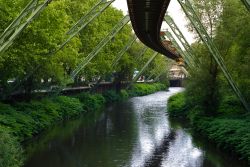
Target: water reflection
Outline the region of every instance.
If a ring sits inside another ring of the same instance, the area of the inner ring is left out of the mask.
[[[167,167],[198,167],[202,166],[203,159],[204,155],[202,151],[198,148],[193,145],[192,142],[191,138],[187,133],[180,129],[176,131],[176,136],[174,141],[171,141],[169,148],[169,152],[166,155],[162,163],[162,166]]]
[[[30,155],[24,167],[243,167],[239,165],[237,160],[231,161],[231,157],[224,156],[223,152],[218,152],[208,145],[201,141],[199,137],[194,138],[182,128],[169,121],[166,110],[166,103],[168,98],[173,94],[183,90],[179,88],[171,88],[169,92],[159,92],[148,96],[132,98],[128,102],[116,103],[106,108],[104,112],[95,117],[91,115],[89,117],[85,116],[81,119],[70,121],[64,124],[56,126],[37,139],[30,143],[26,150]]]
[[[178,166],[182,167],[187,166],[197,167],[201,166],[203,154],[201,150],[192,145],[191,137],[181,130],[173,131],[169,126],[169,122],[167,118],[166,112],[166,105],[162,102],[166,102],[170,94],[175,93],[183,89],[174,89],[170,89],[170,93],[169,92],[167,96],[165,92],[159,92],[153,95],[135,98],[132,99],[132,105],[135,112],[138,124],[138,136],[134,148],[130,164],[126,166],[137,167],[141,167],[145,166],[152,167],[173,167]]]

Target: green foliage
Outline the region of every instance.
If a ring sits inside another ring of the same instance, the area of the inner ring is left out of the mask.
[[[51,99],[44,99],[40,101],[32,101],[28,103],[18,103],[13,106],[7,105],[9,104],[4,104],[0,103],[0,125],[4,126],[9,127],[11,132],[21,140],[29,138],[47,128],[53,125],[57,122],[61,120],[71,118],[76,116],[80,114],[84,111],[82,105],[78,99],[63,96],[59,96],[59,97]]]
[[[58,96],[60,97],[55,97],[53,100],[53,102],[58,103],[56,104],[60,105],[60,113],[64,119],[68,119],[79,115],[80,114],[84,111],[82,107],[82,105],[79,99],[65,96]]]
[[[96,111],[100,109],[105,103],[106,102],[104,97],[100,94],[95,94],[85,93],[81,93],[76,96],[80,101],[83,105],[84,110],[87,111]]]
[[[194,124],[193,124],[195,129],[203,134],[205,134],[209,139],[213,141],[219,146],[225,149],[238,153],[241,157],[247,159],[250,163],[250,130],[249,132],[250,125],[250,121],[249,123],[250,117],[248,116],[244,118],[232,118],[228,117],[222,118],[213,118],[199,117],[201,118],[195,120]]]
[[[122,100],[125,100],[129,98],[129,95],[127,91],[123,89],[120,91],[120,96]]]
[[[238,98],[234,95],[225,95],[222,99],[220,105],[218,109],[218,113],[224,115],[232,115],[241,114],[245,112],[243,107],[241,103]]]
[[[139,83],[138,84],[134,84],[130,90],[128,90],[129,97],[130,96],[141,96],[153,93],[161,90],[165,90],[166,89],[166,85],[158,83],[149,84]]]
[[[18,143],[17,139],[8,132],[7,128],[0,126],[0,167],[18,167],[22,165],[23,164],[22,151],[23,153],[20,143]]]
[[[219,109],[220,116],[214,117],[209,117],[205,116],[204,111],[202,107],[198,105],[194,106],[190,106],[185,100],[185,93],[179,93],[169,98],[168,103],[168,112],[170,117],[175,117],[188,118],[190,121],[193,129],[206,137],[216,143],[219,147],[236,153],[243,158],[247,159],[250,163],[250,130],[249,132],[250,126],[250,115],[238,115],[234,113],[242,113],[242,107],[239,103],[235,97],[226,97],[221,105]]]
[[[185,100],[185,96],[183,92],[182,93],[178,93],[172,96],[168,99],[167,109],[170,116],[173,117],[186,117],[187,115],[187,106]]]
[[[21,137],[19,138],[31,137],[34,129],[35,120],[33,120],[31,116],[24,113],[19,112],[9,105],[0,103],[0,125],[10,127],[11,131],[14,135]]]
[[[119,94],[114,90],[108,90],[104,92],[103,95],[104,97],[107,101],[109,103],[116,101],[120,101],[121,99],[120,94]]]

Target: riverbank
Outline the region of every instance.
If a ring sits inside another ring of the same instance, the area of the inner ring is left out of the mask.
[[[250,114],[238,113],[239,110],[233,100],[229,100],[224,102],[219,109],[220,113],[215,116],[209,116],[205,115],[201,107],[197,106],[189,106],[185,101],[185,92],[181,92],[171,97],[168,101],[168,113],[171,118],[178,118],[185,119],[189,121],[192,128],[195,132],[197,132],[205,137],[209,140],[214,143],[219,147],[224,149],[227,151],[234,153],[238,155],[240,159],[246,159],[250,165],[250,121]]]
[[[119,93],[117,93],[113,90],[109,90],[102,94],[96,94],[82,93],[71,97],[63,96],[50,97],[42,99],[39,101],[22,102],[11,104],[6,104],[0,103],[0,167],[17,167],[22,165],[23,159],[23,152],[20,143],[37,135],[43,131],[62,121],[75,118],[85,113],[90,112],[95,112],[101,109],[107,103],[126,99],[130,97],[136,96],[140,96],[153,93],[157,91],[163,90],[167,89],[165,85],[157,83],[153,84],[137,84],[133,86],[130,90],[123,90]]]

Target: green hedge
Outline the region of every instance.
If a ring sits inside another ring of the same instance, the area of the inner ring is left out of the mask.
[[[249,164],[250,162],[250,114],[241,115],[242,110],[238,102],[236,102],[235,98],[227,97],[226,96],[219,107],[218,113],[219,115],[212,117],[205,116],[204,112],[202,108],[198,106],[189,106],[185,102],[185,93],[183,92],[175,95],[169,98],[168,103],[168,112],[171,117],[185,117],[190,120],[192,128],[197,132],[198,132],[206,137],[210,140],[217,144],[221,148],[229,150],[236,153],[241,157],[248,160]]]
[[[10,134],[8,129],[5,127],[0,126],[0,167],[18,167],[22,165],[23,163],[22,152],[23,152],[20,144],[14,136]]]
[[[130,90],[128,90],[128,93],[130,97],[139,96],[141,96],[153,93],[158,91],[165,90],[167,89],[166,85],[159,83],[146,84],[142,83],[137,83],[139,84],[134,84]]]
[[[78,98],[83,105],[84,110],[89,111],[94,111],[98,110],[102,107],[103,107],[106,101],[104,97],[100,94],[94,94],[86,93],[82,93],[76,96],[76,98]]]
[[[168,110],[169,115],[173,117],[186,117],[187,113],[187,106],[185,104],[185,98],[183,93],[178,93],[175,95],[171,96],[168,100],[167,108]]]
[[[213,141],[220,147],[235,152],[241,156],[241,157],[246,159],[250,162],[250,120],[250,116],[249,116],[245,118],[215,118],[201,117],[195,120],[193,125],[194,129],[202,134],[206,135],[209,139]]]

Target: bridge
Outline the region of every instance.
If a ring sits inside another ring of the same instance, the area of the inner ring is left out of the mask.
[[[113,68],[119,60],[138,38],[145,46],[155,51],[151,58],[145,64],[138,74],[134,77],[133,82],[136,82],[138,79],[158,54],[161,54],[173,60],[180,65],[186,76],[188,76],[188,70],[200,65],[198,60],[181,32],[176,25],[171,17],[166,14],[167,9],[171,0],[161,0],[157,1],[153,0],[127,0],[129,15],[125,16],[110,32],[94,49],[87,57],[82,59],[71,73],[70,76],[75,80],[80,71],[99,53],[102,48],[106,46],[130,20],[136,36],[132,37],[128,43],[124,47],[117,55],[115,60],[111,63]],[[201,39],[211,53],[212,57],[218,65],[235,93],[242,103],[246,110],[250,111],[248,104],[237,86],[228,70],[220,53],[195,12],[191,2],[188,0],[178,0],[179,4]],[[13,43],[17,38],[46,8],[49,4],[54,2],[51,0],[46,0],[43,2],[36,0],[32,0],[3,32],[0,37],[0,54],[3,54]],[[89,11],[75,23],[67,33],[66,40],[57,46],[57,48],[47,53],[48,56],[53,56],[60,51],[81,31],[112,4],[115,0],[109,0],[107,1],[100,1]],[[9,91],[10,93],[23,84],[23,81],[29,79],[30,76],[34,75],[41,66],[37,66],[34,70],[27,74],[24,78],[20,80],[13,86],[13,90]],[[172,31],[162,31],[161,26],[164,21],[168,24]],[[242,0],[242,1],[249,11],[250,4],[248,0]],[[173,37],[174,33],[179,40],[179,42]],[[144,49],[141,53],[145,53],[146,49]]]

